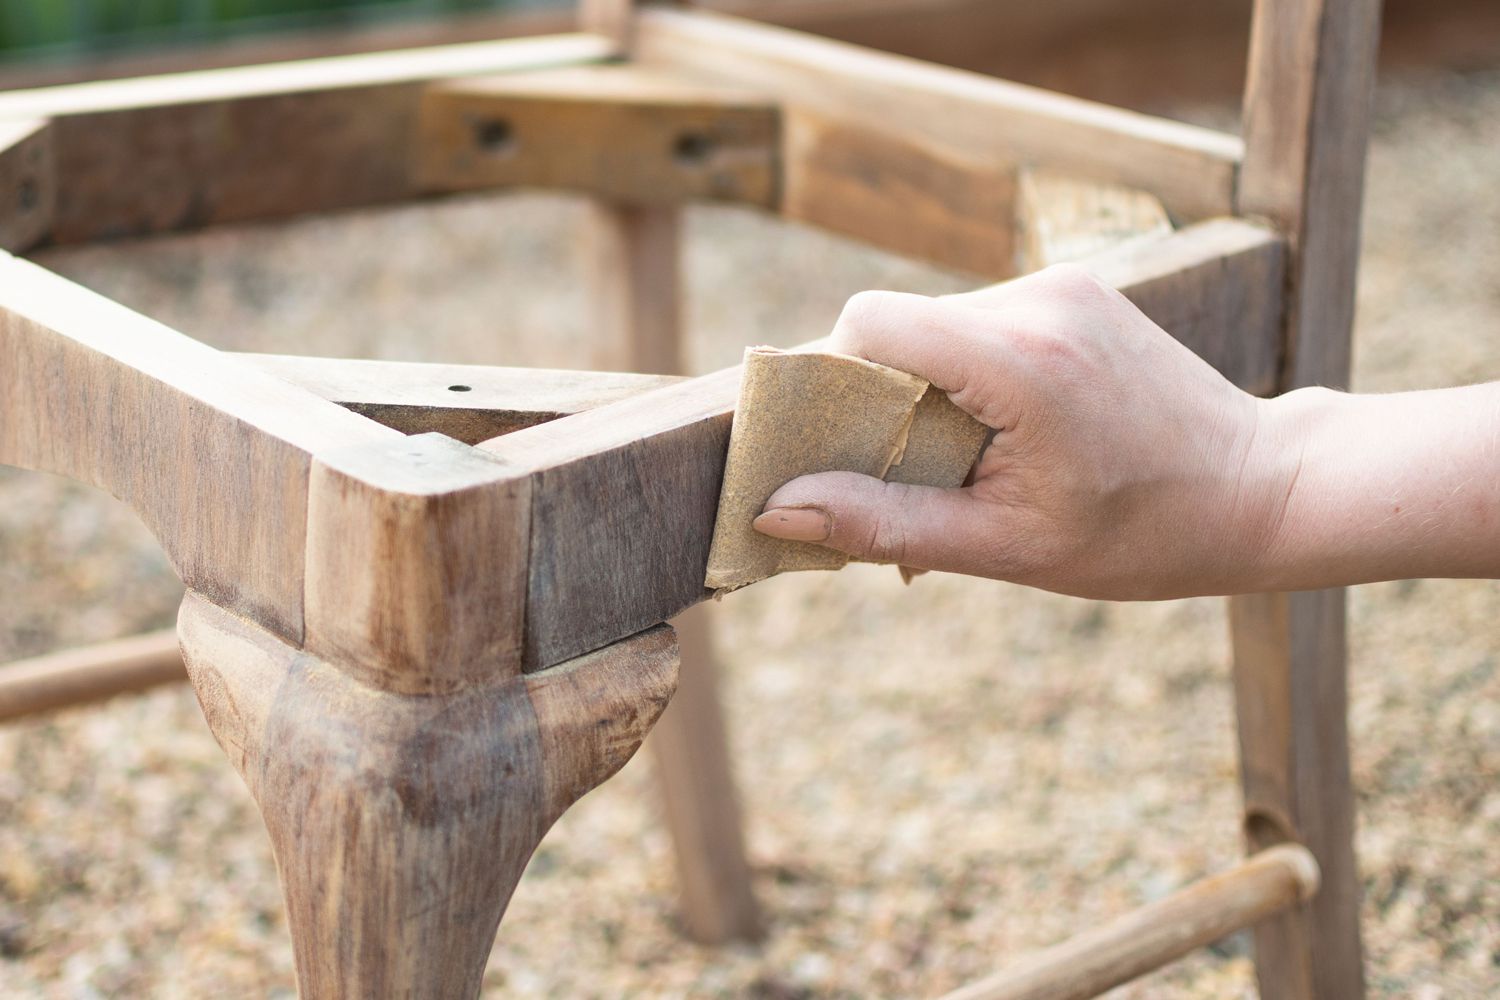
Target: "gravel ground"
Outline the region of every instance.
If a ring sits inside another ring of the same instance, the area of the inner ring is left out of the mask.
[[[733,596],[715,609],[758,888],[773,923],[763,947],[709,950],[684,942],[677,929],[670,852],[647,762],[642,758],[568,814],[540,850],[513,902],[486,980],[486,997],[708,996],[774,998],[936,995],[1039,946],[1231,863],[1238,856],[1236,765],[1222,608],[1216,600],[1113,606],[934,574],[905,589],[890,569],[856,566],[838,574],[780,578]],[[189,691],[180,687],[0,728],[0,996],[64,998],[292,996],[290,952],[267,842],[250,800],[210,737]],[[44,263],[222,348],[413,359],[585,366],[576,204],[526,195],[46,254]],[[1484,997],[1500,990],[1500,582],[1422,581],[1362,587],[1352,595],[1352,722],[1369,975],[1375,997]],[[1371,166],[1357,351],[1357,387],[1385,391],[1500,378],[1500,73],[1407,79],[1381,92]],[[44,476],[0,470],[0,656],[15,657],[171,624],[180,590],[134,515],[90,490]],[[691,216],[689,264],[695,360],[702,370],[733,362],[745,342],[793,343],[825,332],[846,295],[869,286],[941,293],[970,282],[731,210],[699,210]],[[1243,935],[1119,993],[1131,997],[1250,997],[1254,986]]]

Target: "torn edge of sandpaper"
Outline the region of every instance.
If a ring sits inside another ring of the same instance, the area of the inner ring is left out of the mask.
[[[846,554],[815,544],[775,539],[755,531],[751,525],[775,490],[793,478],[818,472],[847,471],[914,485],[955,487],[963,484],[984,443],[987,428],[951,402],[946,393],[917,376],[855,357],[829,353],[783,352],[770,347],[747,348],[705,581],[707,587],[723,593],[780,573],[796,570],[839,569],[850,561]]]

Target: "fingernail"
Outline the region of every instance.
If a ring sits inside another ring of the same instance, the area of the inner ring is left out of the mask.
[[[825,510],[815,507],[782,507],[766,511],[753,520],[753,529],[770,536],[786,540],[809,542],[819,542],[827,540],[831,532],[831,518]]]

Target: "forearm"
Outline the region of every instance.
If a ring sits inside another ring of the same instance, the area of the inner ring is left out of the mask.
[[[1265,403],[1265,446],[1277,452],[1279,497],[1272,498],[1273,526],[1257,566],[1257,590],[1302,589],[1392,579],[1434,577],[1500,577],[1500,382],[1469,387],[1382,395],[1352,395],[1319,389],[1301,390]]]

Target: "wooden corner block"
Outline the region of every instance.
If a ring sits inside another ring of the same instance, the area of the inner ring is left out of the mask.
[[[1056,263],[1077,260],[1109,249],[1128,240],[1170,234],[1174,228],[1161,200],[1146,192],[1115,184],[1092,181],[1044,169],[1023,169],[1019,176],[1017,204],[1019,239],[1019,269],[1027,273]]]
[[[418,174],[421,185],[433,191],[458,191],[515,185],[580,190],[611,201],[640,204],[665,204],[697,199],[770,206],[776,199],[778,113],[774,102],[743,90],[689,82],[670,73],[619,65],[575,67],[532,73],[444,82],[426,88],[421,116]]]
[[[45,239],[51,230],[56,199],[56,178],[53,133],[49,119],[0,121],[0,250],[20,254]]]
[[[528,481],[509,476],[504,463],[442,435],[424,434],[392,442],[318,454],[313,464],[309,489],[306,584],[306,650],[343,666],[365,683],[392,692],[415,694],[442,693],[520,673],[530,511]]]
[[[892,251],[989,278],[1005,278],[1015,273],[1015,174],[1013,164],[961,157],[928,141],[842,122],[801,108],[784,110],[782,215]]]

